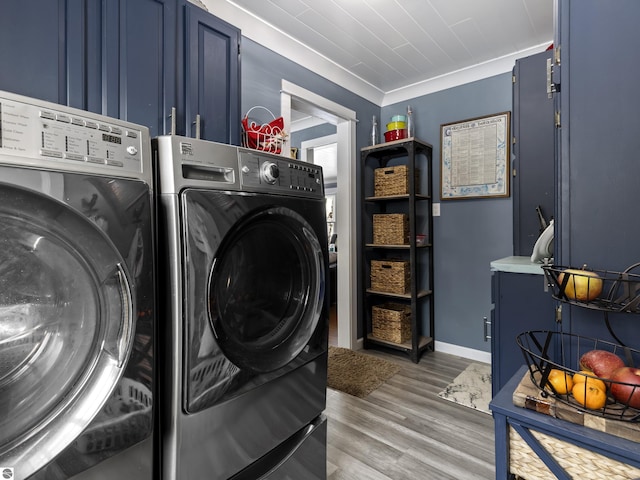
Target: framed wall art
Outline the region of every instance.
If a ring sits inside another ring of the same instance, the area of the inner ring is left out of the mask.
[[[497,114],[441,125],[441,169],[440,196],[442,200],[478,198],[506,197],[510,196],[510,111]]]

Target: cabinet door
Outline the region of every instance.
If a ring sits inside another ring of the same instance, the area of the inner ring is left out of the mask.
[[[559,160],[561,193],[559,200],[559,239],[560,256],[556,258],[557,264],[582,266],[586,262],[590,268],[621,271],[638,261],[638,239],[640,235],[640,223],[636,221],[640,201],[638,147],[640,91],[640,65],[637,60],[640,31],[637,20],[640,16],[640,3],[635,0],[621,0],[614,2],[603,2],[596,0],[562,0],[559,38],[555,43],[561,47],[561,89],[560,93],[561,147]]]
[[[556,228],[556,264],[580,267],[586,263],[590,268],[620,272],[639,261],[638,246],[640,227],[637,217],[640,200],[640,164],[638,160],[640,121],[638,110],[640,103],[640,65],[637,60],[640,31],[637,20],[640,16],[640,3],[636,0],[619,0],[611,3],[594,0],[562,0],[558,2],[560,23],[554,44],[560,47],[561,63],[556,81],[560,81],[559,106],[561,120],[558,167],[560,189]],[[603,313],[575,307],[563,310],[563,324],[570,322],[570,332],[613,341],[606,328]],[[610,318],[615,335],[634,348],[640,348],[637,315],[612,314]]]
[[[105,55],[102,76],[104,94],[102,98],[104,114],[147,126],[152,137],[170,132],[170,119],[171,107],[175,106],[176,44],[176,0],[120,0],[105,3],[103,25],[107,25],[104,31],[102,49]]]
[[[83,52],[85,28],[84,19],[84,0],[4,0],[0,8],[0,66],[0,89],[7,91],[56,103],[84,108],[85,91],[83,82],[85,65]]]
[[[525,362],[525,358],[517,342],[517,337],[522,333],[533,330],[557,330],[555,318],[555,304],[550,293],[544,291],[545,275],[503,272],[494,272],[493,277],[493,290],[495,309],[492,321],[492,394],[495,395]]]
[[[535,208],[539,206],[547,222],[554,216],[555,187],[554,176],[555,169],[554,153],[554,109],[553,99],[548,96],[546,90],[546,61],[552,57],[552,51],[546,51],[516,61],[514,69],[513,100],[513,119],[514,151],[513,166],[516,173],[513,178],[514,196],[513,216],[514,228],[514,255],[530,256],[535,243],[541,232],[540,222]]]
[[[187,3],[185,7],[185,54],[184,63],[185,115],[184,119],[186,136],[196,137],[196,116],[200,115],[200,138],[217,142],[240,145],[240,63],[239,57],[240,33],[238,29],[195,6]]]

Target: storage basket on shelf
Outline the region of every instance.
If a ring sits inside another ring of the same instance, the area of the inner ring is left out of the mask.
[[[402,294],[406,294],[410,288],[410,277],[409,262],[400,260],[371,260],[371,289],[376,291],[389,293]]]
[[[594,373],[585,373],[579,362],[585,353],[595,350],[600,350],[616,356],[628,367],[640,367],[640,351],[624,346],[598,339],[567,333],[541,330],[521,333],[516,340],[522,351],[529,370],[531,380],[544,396],[550,396],[578,411],[610,419],[632,422],[640,422],[640,376],[625,377],[632,380],[621,381],[617,376],[613,378],[600,377]],[[604,398],[596,393],[588,391],[592,385],[603,390]],[[552,370],[559,370],[558,381],[550,377]],[[576,383],[579,390],[575,390],[573,379],[575,374],[581,381]],[[597,400],[602,400],[604,404],[598,404]]]
[[[377,245],[405,245],[409,243],[409,231],[408,216],[405,214],[373,214],[373,243]]]
[[[409,168],[405,165],[401,165],[375,169],[374,174],[374,196],[379,197],[401,195],[409,195]],[[416,193],[419,193],[419,170],[415,168],[415,177]]]
[[[380,305],[372,306],[372,335],[377,338],[383,340],[396,343],[405,343],[411,339],[411,310],[409,306],[395,303],[387,303]]]
[[[255,106],[247,111],[241,122],[242,128],[242,146],[244,147],[276,154],[280,154],[285,143],[287,134],[284,131],[284,124],[283,117],[276,117],[268,108],[261,106]],[[265,123],[253,120],[249,115],[256,109],[266,112],[270,117],[269,121]]]

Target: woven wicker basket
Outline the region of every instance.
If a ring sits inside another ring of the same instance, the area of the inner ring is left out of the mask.
[[[373,336],[379,339],[396,343],[405,343],[411,339],[411,309],[406,305],[392,303],[388,303],[372,307],[372,332]]]
[[[409,231],[408,216],[405,214],[373,214],[373,243],[379,245],[405,245],[409,243]]]
[[[572,444],[533,430],[529,430],[532,434],[544,448],[567,473],[571,478],[589,480],[631,480],[640,478],[640,469],[633,467],[592,451],[587,450]],[[556,477],[515,430],[510,427],[509,438],[509,472],[525,480],[540,480],[555,479]]]
[[[400,195],[405,195],[409,194],[409,168],[405,165],[374,169],[374,195],[378,197]],[[415,169],[416,193],[419,193],[419,170]]]
[[[391,293],[404,294],[408,292],[410,288],[410,277],[409,262],[405,261],[377,260],[371,260],[371,288],[377,291]]]

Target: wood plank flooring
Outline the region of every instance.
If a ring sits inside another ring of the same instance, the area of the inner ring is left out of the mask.
[[[332,389],[328,390],[326,415],[328,419],[328,480],[486,480],[495,478],[493,417],[489,415],[439,398],[437,394],[473,361],[440,352],[425,353],[418,364],[412,363],[407,356],[375,350],[362,351],[401,364],[401,371],[363,400]]]

